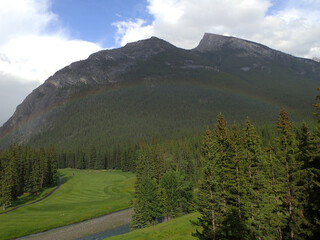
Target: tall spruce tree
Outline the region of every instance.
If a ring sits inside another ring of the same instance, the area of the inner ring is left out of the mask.
[[[286,111],[282,110],[279,115],[277,124],[278,136],[276,140],[277,154],[277,158],[279,159],[280,167],[283,171],[281,174],[284,174],[285,180],[285,192],[282,198],[284,204],[286,215],[286,225],[282,232],[283,232],[284,239],[300,239],[301,235],[301,226],[305,223],[305,219],[301,214],[301,210],[303,207],[301,204],[303,197],[301,193],[301,180],[302,174],[301,169],[303,163],[299,162],[297,157],[298,151],[296,136],[294,132],[293,124],[290,121],[288,115]]]
[[[174,170],[168,170],[162,177],[160,181],[160,186],[162,189],[162,193],[164,198],[163,200],[163,204],[166,208],[165,211],[167,220],[181,215],[190,212],[193,198],[193,187],[191,182],[187,176],[178,171]]]
[[[246,178],[244,186],[244,191],[246,194],[244,198],[246,205],[247,212],[249,213],[247,218],[248,222],[247,228],[249,232],[249,239],[275,239],[277,234],[272,223],[273,218],[272,213],[273,215],[272,193],[268,176],[269,168],[265,157],[262,150],[262,143],[254,126],[250,123],[249,118],[247,118],[244,133],[244,161],[243,165]]]
[[[15,200],[16,200],[19,195],[19,191],[18,178],[17,171],[15,163],[14,155],[12,154],[8,156],[9,160],[7,165],[2,173],[5,173],[2,177],[2,189],[1,189],[3,205],[3,209],[6,210],[6,207],[10,205]]]
[[[217,119],[216,127],[213,134],[208,128],[203,138],[203,145],[202,149],[203,155],[203,173],[199,183],[198,202],[198,210],[201,215],[196,223],[201,229],[192,234],[200,239],[230,239],[237,238],[237,229],[233,228],[234,221],[230,221],[234,216],[238,216],[238,210],[232,203],[234,200],[234,195],[229,187],[234,184],[231,179],[234,179],[234,173],[232,170],[230,162],[232,157],[230,151],[230,136],[224,116],[220,114]]]
[[[302,216],[308,220],[305,225],[302,229],[302,236],[307,239],[314,235],[314,231],[316,230],[316,222],[314,218],[314,211],[317,207],[317,203],[312,201],[315,200],[313,195],[314,193],[314,188],[317,184],[316,178],[317,176],[317,170],[314,165],[315,156],[316,150],[317,152],[315,138],[310,131],[306,123],[303,123],[302,127],[298,133],[298,146],[299,150],[298,161],[303,163],[302,169],[301,173],[302,177],[301,185],[303,186],[301,189],[303,198],[301,199],[303,207],[300,211]]]
[[[137,177],[135,187],[134,213],[132,219],[131,228],[133,229],[142,228],[156,223],[157,217],[160,217],[162,215],[161,200],[161,193],[159,185],[156,176],[155,171],[155,167],[153,159],[153,151],[151,147],[145,144],[142,144],[139,155],[136,165],[136,173]]]
[[[314,240],[319,238],[320,234],[320,93],[316,98],[316,102],[314,106],[316,110],[315,116],[317,117],[318,123],[316,127],[314,136],[311,154],[311,159],[309,163],[309,171],[310,177],[309,188],[308,209],[308,213],[310,221],[312,228],[312,233],[310,239]],[[320,87],[316,90],[320,91]]]
[[[246,239],[248,231],[246,225],[246,220],[247,212],[245,200],[247,194],[245,186],[246,186],[245,165],[243,141],[243,134],[239,130],[235,122],[232,127],[232,130],[230,138],[230,156],[229,167],[228,188],[231,194],[229,197],[229,203],[232,207],[231,212],[232,214],[229,213],[229,222],[233,223],[229,227],[233,228],[233,239]]]
[[[202,157],[201,159],[204,169],[199,181],[199,188],[197,200],[198,210],[201,215],[198,220],[195,224],[201,227],[201,231],[197,230],[193,235],[199,239],[203,240],[210,239],[214,240],[218,239],[217,234],[217,230],[218,226],[217,221],[217,214],[218,207],[217,200],[220,200],[216,194],[218,181],[216,172],[218,172],[214,163],[214,154],[213,133],[208,127],[202,139]]]
[[[270,208],[268,212],[271,213],[270,218],[270,222],[269,226],[271,230],[272,233],[273,231],[274,239],[283,240],[283,234],[282,230],[286,223],[286,210],[283,206],[283,202],[282,199],[285,194],[285,177],[283,164],[280,164],[279,160],[276,156],[275,150],[269,141],[269,144],[264,148],[265,155],[264,155],[268,165],[267,170],[267,178],[270,183],[266,185],[267,189],[270,193],[269,200]]]

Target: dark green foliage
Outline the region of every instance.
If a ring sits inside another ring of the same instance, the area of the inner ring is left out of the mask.
[[[290,95],[291,102],[286,102],[286,98],[277,89],[264,86],[271,80],[262,78],[257,81],[249,72],[242,78],[230,79],[230,75],[225,73],[216,73],[212,75],[202,70],[198,75],[194,73],[196,80],[189,77],[179,77],[172,79],[160,79],[149,85],[141,80],[132,80],[130,84],[121,83],[119,87],[112,87],[95,91],[89,91],[74,97],[70,102],[62,105],[45,115],[52,127],[32,138],[29,143],[33,146],[38,147],[54,143],[58,150],[66,150],[74,148],[79,149],[87,148],[88,143],[94,145],[97,149],[106,146],[112,147],[127,141],[138,143],[143,139],[149,141],[156,136],[168,139],[182,137],[188,135],[199,134],[208,125],[213,124],[213,120],[219,112],[224,112],[225,116],[231,121],[235,120],[242,121],[249,115],[255,123],[264,123],[272,121],[281,108],[280,106],[298,106],[299,110],[293,111],[295,119],[304,119],[306,109],[310,109],[308,103],[312,101],[311,94],[306,95],[292,88]],[[261,86],[248,90],[249,87],[257,84]],[[257,89],[265,91],[257,96]],[[272,95],[276,91],[277,99]]]
[[[301,230],[302,225],[306,224],[306,219],[301,217],[301,211],[303,211],[303,199],[302,188],[303,174],[302,170],[303,162],[298,161],[298,150],[297,141],[292,124],[289,120],[288,114],[283,109],[279,115],[277,126],[279,135],[276,141],[276,149],[277,157],[279,160],[279,169],[281,170],[281,174],[284,178],[284,186],[282,200],[284,204],[286,220],[286,225],[283,232],[284,232],[283,237],[286,239],[300,239],[301,235]]]
[[[134,213],[132,222],[131,227],[134,229],[156,224],[156,219],[162,215],[161,202],[161,194],[158,183],[155,178],[146,177],[140,180],[140,182],[136,185],[135,189],[135,193],[136,201],[134,205]]]
[[[319,167],[314,164],[316,160],[315,156],[317,151],[316,146],[316,139],[310,131],[307,125],[304,122],[297,136],[298,140],[298,146],[299,150],[298,161],[303,164],[301,173],[302,175],[301,186],[302,196],[300,200],[303,205],[303,209],[300,210],[300,215],[304,217],[307,221],[305,225],[302,229],[304,234],[304,239],[314,238],[317,234],[317,229],[319,225],[316,224],[317,220],[317,210],[320,203],[318,200],[319,194],[320,189],[316,187],[318,183],[319,179]]]
[[[2,203],[4,208],[8,206],[21,195],[25,192],[38,193],[44,188],[51,186],[57,182],[57,166],[55,150],[54,151],[53,145],[46,149],[42,148],[37,151],[28,147],[16,145],[13,145],[7,150],[0,151],[0,203]]]
[[[173,153],[170,149],[170,143],[162,144],[154,140],[149,146],[144,142],[141,144],[137,160],[136,161],[136,172],[137,178],[135,188],[135,195],[133,221],[131,225],[132,229],[140,228],[155,224],[161,219],[168,220],[186,213],[189,213],[193,208],[193,185],[189,177],[183,172],[184,168],[173,170],[170,165],[175,166],[179,166],[181,159],[177,160],[176,152],[177,148],[173,148]],[[178,146],[175,142],[172,146]],[[164,146],[166,146],[166,152],[164,152]],[[171,159],[174,161],[170,163]]]
[[[237,197],[234,190],[237,190],[237,181],[235,169],[232,166],[232,156],[230,136],[224,117],[220,114],[217,119],[217,123],[214,132],[211,132],[208,128],[203,138],[203,164],[204,166],[203,175],[200,181],[198,204],[198,210],[201,215],[197,224],[202,227],[202,231],[198,231],[194,234],[200,239],[227,239],[231,237],[239,237],[240,232],[239,229],[234,227],[235,224],[239,223],[239,208],[236,207],[237,203]]]
[[[316,109],[317,112],[313,114],[317,117],[319,123],[320,121],[320,95],[317,95],[316,98],[317,102],[313,105]],[[320,88],[317,88],[318,91],[320,91]]]
[[[190,212],[192,208],[193,196],[193,187],[191,181],[185,175],[178,171],[172,170],[168,170],[162,177],[160,181],[160,186],[163,192],[163,206],[164,204],[163,213],[167,220],[172,218],[177,217]]]
[[[134,211],[132,223],[131,228],[135,229],[140,228],[157,223],[156,222],[157,218],[161,216],[161,193],[159,185],[156,176],[156,174],[153,156],[153,151],[152,147],[143,144],[140,150],[139,156],[136,163],[136,170],[137,178],[135,188],[135,194]]]
[[[318,233],[319,213],[319,165],[316,159],[319,155],[319,143],[304,123],[297,139],[292,123],[291,123],[285,111],[280,111],[277,127],[278,135],[273,144],[269,144],[262,150],[263,145],[257,131],[247,118],[244,130],[240,131],[234,123],[231,133],[227,129],[226,122],[222,115],[218,115],[216,127],[213,132],[208,128],[202,138],[202,151],[203,173],[199,181],[198,200],[198,210],[201,215],[195,224],[202,227],[193,235],[201,239],[289,239],[315,239]]]
[[[309,167],[310,180],[309,187],[309,191],[308,208],[308,212],[310,219],[311,226],[313,231],[311,239],[316,239],[320,234],[320,127],[318,124],[314,137],[312,149],[312,156]]]

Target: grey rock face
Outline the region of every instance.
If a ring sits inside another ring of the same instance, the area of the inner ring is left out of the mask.
[[[47,111],[53,106],[61,105],[83,89],[94,87],[96,88],[116,85],[126,81],[130,81],[131,73],[140,67],[139,71],[145,71],[149,73],[141,76],[146,79],[156,79],[165,65],[170,71],[170,75],[180,71],[185,71],[185,76],[190,72],[197,73],[197,71],[207,71],[213,74],[223,71],[223,65],[220,69],[221,60],[226,52],[234,58],[253,57],[254,61],[251,65],[242,65],[236,69],[248,73],[253,69],[262,69],[266,67],[260,63],[266,60],[270,62],[275,60],[284,62],[299,74],[306,74],[309,70],[305,70],[305,64],[301,69],[297,67],[298,63],[306,63],[311,66],[315,75],[320,76],[320,64],[312,60],[297,58],[269,48],[260,44],[241,39],[206,33],[196,48],[192,50],[186,50],[180,49],[165,41],[154,37],[128,44],[122,48],[109,50],[104,50],[90,55],[88,59],[73,63],[60,70],[50,77],[40,86],[31,93],[17,108],[13,115],[0,129],[0,139],[11,133],[10,137],[12,141],[25,142],[30,138],[43,130],[50,128],[47,124],[48,120],[45,116],[40,114]],[[151,67],[157,70],[148,72],[144,65],[161,54],[163,54]],[[209,53],[210,59],[206,58]]]
[[[220,35],[215,34],[205,33],[204,36],[197,47],[194,50],[201,52],[212,52],[216,51],[223,50],[223,48],[229,48],[245,50],[248,54],[254,55],[273,56],[276,52],[280,53],[280,52],[273,50],[263,45],[253,42],[233,37],[228,37]]]
[[[35,116],[47,111],[51,106],[55,106],[61,104],[75,94],[84,87],[103,86],[115,84],[122,81],[122,76],[126,74],[130,69],[134,69],[137,61],[146,61],[151,57],[165,51],[177,48],[169,43],[156,37],[150,39],[129,43],[122,48],[109,50],[103,50],[93,54],[86,60],[75,62],[58,71],[30,94],[26,98],[17,108],[13,115],[0,129],[0,138],[13,131],[11,138],[21,143],[26,141],[33,135],[40,132],[46,121],[45,117],[37,117]],[[34,120],[27,124],[28,120],[32,118]]]
[[[236,55],[239,57],[244,57],[249,56],[269,58],[274,59],[279,58],[292,57],[292,56],[270,48],[261,44],[254,42],[246,40],[233,37],[229,37],[210,33],[205,33],[202,39],[197,47],[192,50],[202,52],[213,52],[220,51],[226,49],[242,50]]]
[[[314,57],[311,59],[317,62],[320,62],[320,59],[316,57]]]

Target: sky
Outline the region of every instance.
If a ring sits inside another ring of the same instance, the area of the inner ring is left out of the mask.
[[[103,49],[119,48],[127,43],[156,36],[170,42],[178,47],[189,49],[196,47],[205,32],[237,37],[261,43],[270,47],[296,56],[309,58],[316,57],[320,58],[320,0],[120,0],[0,0],[0,126],[12,115],[16,108],[32,90],[41,84],[50,76],[60,69],[75,61],[86,59],[90,54]]]

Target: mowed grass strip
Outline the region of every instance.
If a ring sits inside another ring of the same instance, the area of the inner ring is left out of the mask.
[[[174,219],[170,221],[146,228],[130,232],[126,234],[121,235],[109,238],[106,239],[111,240],[151,240],[149,239],[156,240],[165,240],[163,239],[170,240],[193,240],[197,239],[192,236],[192,233],[196,231],[196,226],[192,225],[191,221],[195,221],[199,215],[199,213],[190,213],[192,214],[185,215],[181,217]]]
[[[23,207],[16,210],[0,216],[0,239],[10,239],[74,223],[131,207],[130,203],[133,197],[135,175],[131,173],[114,170],[100,171],[88,170],[60,169],[59,174],[64,178],[61,187],[48,198],[32,205]]]

